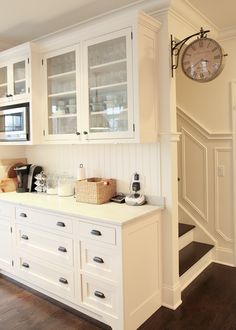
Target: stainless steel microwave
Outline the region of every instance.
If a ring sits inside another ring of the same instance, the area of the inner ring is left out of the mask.
[[[30,136],[29,127],[29,103],[25,103],[21,104],[17,104],[1,107],[0,108],[0,141],[25,141],[29,140]]]

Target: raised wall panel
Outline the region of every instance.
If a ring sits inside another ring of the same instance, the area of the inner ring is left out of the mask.
[[[207,148],[191,134],[186,130],[182,128],[182,184],[183,198],[204,220],[208,222],[208,186],[207,163]]]
[[[231,148],[221,148],[219,147],[214,149],[215,157],[215,228],[219,235],[225,240],[231,242],[233,241],[233,221],[232,223],[233,215],[233,198],[232,179],[233,175],[232,166],[232,152]]]

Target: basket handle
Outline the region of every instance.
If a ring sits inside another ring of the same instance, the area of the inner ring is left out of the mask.
[[[104,186],[107,186],[111,183],[108,181],[104,181],[103,185],[104,183]]]

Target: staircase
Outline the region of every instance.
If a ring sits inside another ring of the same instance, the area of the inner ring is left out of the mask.
[[[181,223],[179,223],[179,274],[180,278],[181,290],[188,286],[212,261],[212,253],[214,246],[209,244],[194,241],[194,230],[195,226]]]

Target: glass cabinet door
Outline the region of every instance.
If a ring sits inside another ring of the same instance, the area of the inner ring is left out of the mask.
[[[13,64],[13,91],[14,95],[26,94],[26,61],[24,60]]]
[[[67,53],[61,54],[47,59],[47,82],[48,104],[48,135],[56,135],[75,134],[77,127],[77,118],[76,95],[76,54],[75,50]]]
[[[0,98],[5,98],[8,93],[8,77],[7,79],[8,73],[8,67],[6,66],[2,67],[0,67]]]
[[[124,133],[129,130],[129,118],[130,114],[129,103],[128,65],[131,65],[128,61],[128,55],[129,47],[126,45],[128,40],[127,35],[120,35],[112,39],[99,42],[94,41],[94,43],[88,46],[88,64],[89,118],[89,133],[96,133],[96,136],[103,136],[107,135]]]

